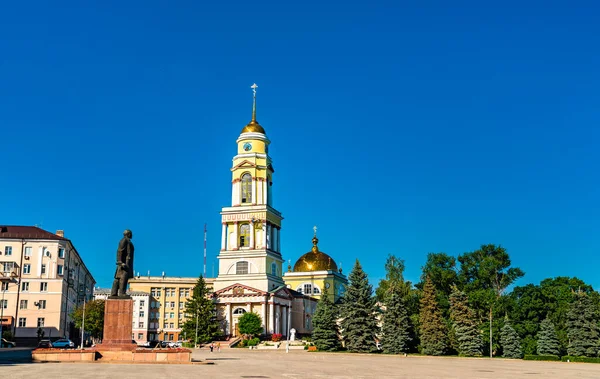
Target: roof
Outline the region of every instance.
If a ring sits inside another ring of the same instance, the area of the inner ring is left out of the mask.
[[[34,226],[4,226],[0,225],[0,239],[31,239],[54,240],[61,240],[66,241],[68,239],[49,232]]]

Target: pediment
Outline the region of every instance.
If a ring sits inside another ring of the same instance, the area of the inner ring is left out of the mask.
[[[274,296],[276,297],[288,299],[290,300],[294,298],[294,297],[291,291],[286,287],[282,287],[273,293]]]
[[[258,289],[254,288],[238,283],[231,285],[220,290],[215,292],[214,295],[220,297],[229,297],[250,296],[263,296],[267,295],[267,293]]]
[[[235,165],[231,170],[233,171],[237,169],[244,168],[256,168],[257,166],[256,164],[250,161],[246,160],[245,160]]]

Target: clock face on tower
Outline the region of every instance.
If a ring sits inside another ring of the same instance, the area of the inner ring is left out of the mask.
[[[250,151],[252,148],[252,144],[248,142],[243,145],[243,149],[246,151]]]

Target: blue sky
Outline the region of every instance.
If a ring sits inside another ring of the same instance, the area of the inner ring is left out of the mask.
[[[6,3],[0,15],[0,135],[1,174],[0,223],[38,225],[48,230],[65,229],[102,287],[111,283],[115,250],[124,228],[133,229],[136,248],[136,272],[196,277],[202,270],[202,229],[208,223],[209,277],[220,245],[220,207],[230,205],[230,168],[240,130],[251,118],[251,83],[258,83],[258,118],[272,141],[270,151],[275,165],[275,206],[283,213],[282,246],[284,258],[294,261],[311,247],[312,225],[319,225],[320,247],[349,270],[357,257],[375,283],[384,275],[384,260],[389,253],[405,259],[407,279],[417,281],[427,253],[443,251],[456,256],[486,243],[502,244],[526,274],[519,285],[554,276],[577,276],[599,289],[600,214],[599,185],[600,64],[598,8],[594,3],[540,2],[505,2],[496,7],[478,2],[208,2],[60,2]]]

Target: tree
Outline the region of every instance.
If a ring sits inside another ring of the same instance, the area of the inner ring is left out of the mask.
[[[339,330],[337,322],[338,316],[337,307],[332,302],[328,295],[328,291],[325,287],[319,301],[312,319],[313,327],[312,338],[314,343],[318,350],[327,351],[333,351],[338,350],[340,345]]]
[[[386,304],[386,309],[383,315],[382,338],[382,348],[384,353],[391,354],[407,353],[410,349],[412,339],[410,327],[410,322],[404,300],[400,294],[391,293],[388,297]]]
[[[216,310],[209,291],[201,274],[198,280],[192,291],[192,295],[185,304],[185,308],[186,320],[183,325],[182,332],[193,340],[195,340],[195,344],[202,344],[210,341],[220,334],[218,322],[216,316]]]
[[[558,339],[554,324],[552,323],[550,319],[546,318],[541,323],[540,330],[537,336],[538,337],[537,346],[537,355],[560,355],[560,343]]]
[[[341,314],[342,320],[341,325],[343,338],[347,349],[353,352],[374,352],[377,350],[375,340],[377,329],[377,322],[375,316],[375,301],[372,288],[368,281],[367,274],[363,271],[358,259],[348,277],[349,281],[343,301]]]
[[[456,259],[448,254],[442,252],[440,253],[428,253],[426,263],[422,268],[421,281],[417,286],[418,288],[422,289],[426,278],[429,277],[436,289],[438,303],[445,317],[449,315],[449,305],[450,307],[449,297],[452,291],[452,286],[458,284],[458,277],[456,267]]]
[[[238,321],[238,325],[240,333],[244,335],[253,337],[261,334],[263,330],[261,317],[255,313],[250,312],[244,314],[240,317]]]
[[[520,344],[520,339],[517,333],[511,325],[509,320],[506,317],[504,325],[501,330],[500,335],[500,343],[503,349],[503,357],[510,358],[522,358],[522,352]]]
[[[493,355],[493,311],[507,287],[520,277],[524,276],[524,272],[518,268],[511,268],[511,261],[509,255],[503,247],[490,244],[482,245],[478,250],[460,255],[458,259],[461,264],[459,275],[459,279],[472,300],[479,317],[483,320],[483,309],[488,310],[490,357]]]
[[[105,307],[105,300],[90,300],[85,305],[85,320],[84,325],[85,331],[89,333],[94,340],[102,339],[103,335]],[[73,312],[71,316],[76,328],[81,329],[83,318],[83,305],[76,308]]]
[[[389,255],[386,261],[385,267],[386,271],[386,278],[380,280],[378,288],[376,290],[376,297],[378,301],[385,302],[388,295],[393,291],[403,297],[405,297],[409,295],[412,285],[410,281],[404,281],[403,274],[405,268],[404,261],[392,255]]]
[[[596,357],[600,348],[600,336],[598,322],[598,310],[591,301],[590,296],[584,292],[578,291],[567,315],[567,323],[568,337],[570,342],[567,349],[569,355],[574,356]]]
[[[420,302],[420,338],[422,353],[429,355],[442,355],[446,353],[448,346],[448,342],[447,338],[448,332],[447,328],[437,301],[436,290],[430,278],[427,276],[423,289],[423,293]]]
[[[454,332],[458,345],[458,351],[460,355],[467,356],[482,356],[482,340],[476,317],[474,311],[469,307],[467,295],[454,286],[450,298],[450,313]]]

